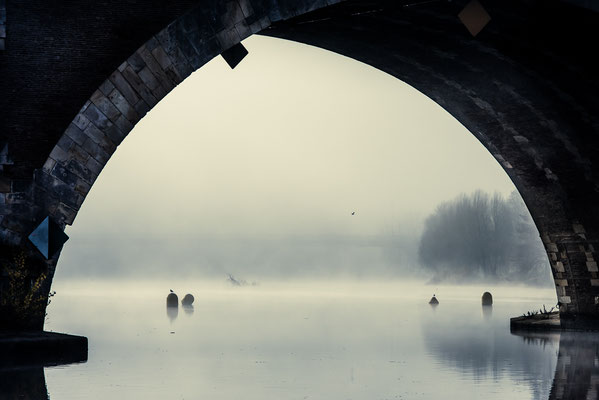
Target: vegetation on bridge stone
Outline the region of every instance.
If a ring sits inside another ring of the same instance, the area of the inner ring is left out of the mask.
[[[44,288],[48,275],[36,262],[27,257],[26,253],[22,251],[17,251],[10,257],[2,258],[0,269],[0,331],[33,330],[41,330],[46,313],[46,308],[54,293],[45,294]]]
[[[419,258],[423,268],[433,273],[432,282],[450,281],[462,282],[488,280],[496,282],[509,281],[533,284],[548,283],[550,274],[547,256],[536,228],[521,197],[514,191],[506,200],[498,192],[491,196],[481,191],[477,191],[469,195],[463,194],[452,200],[440,204],[435,212],[427,218],[419,247]]]

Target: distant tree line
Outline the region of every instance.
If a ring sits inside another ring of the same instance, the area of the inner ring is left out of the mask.
[[[431,273],[433,282],[449,281],[460,282],[485,280],[499,282],[510,281],[545,285],[551,282],[548,259],[537,230],[523,201],[515,190],[506,200],[498,193],[490,195],[481,191],[477,191],[469,195],[463,194],[452,200],[439,205],[433,214],[426,219],[418,250],[419,263]]]

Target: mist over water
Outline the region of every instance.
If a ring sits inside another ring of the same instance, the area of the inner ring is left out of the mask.
[[[254,36],[243,42],[251,53],[232,71],[219,56],[191,75],[143,118],[118,148],[94,184],[73,225],[66,229],[71,239],[62,252],[56,278],[137,278],[142,270],[144,277],[214,279],[229,273],[244,275],[246,279],[374,278],[389,279],[422,274],[417,253],[425,219],[442,202],[478,189],[508,195],[515,187],[497,161],[470,132],[432,100],[396,78],[367,65],[318,48],[273,38]]]
[[[426,285],[432,274],[420,265],[418,250],[426,219],[440,203],[477,189],[509,195],[515,188],[497,162],[468,131],[436,104],[398,80],[368,66],[322,50],[270,38],[253,37],[244,42],[251,54],[232,72],[218,57],[196,72],[151,111],[127,137],[95,183],[73,226],[66,229],[71,238],[63,250],[52,288],[57,293],[49,307],[45,329],[82,335],[90,338],[87,363],[33,370],[27,377],[32,399],[46,387],[51,399],[363,399],[548,399],[561,344],[554,340],[525,339],[509,334],[509,318],[556,302],[555,289],[522,287],[520,277],[508,271],[515,285],[501,286],[492,278],[487,285]],[[166,296],[172,288],[181,298],[189,292],[196,298],[193,306],[166,310]],[[491,290],[495,300],[493,308],[482,309],[480,295]],[[427,302],[434,293],[441,303],[433,309]],[[468,270],[454,281],[465,283]],[[436,252],[443,264],[444,250]],[[459,268],[471,268],[458,260]]]
[[[224,399],[304,398],[317,399],[430,399],[449,398],[472,399],[547,399],[557,362],[557,344],[535,346],[509,333],[509,317],[555,302],[555,291],[522,287],[432,286],[416,281],[339,280],[297,281],[266,281],[257,286],[233,286],[224,279],[208,281],[57,281],[55,301],[50,305],[46,329],[89,336],[89,361],[83,364],[45,369],[47,387],[51,399],[209,398]],[[170,288],[182,298],[187,292],[195,296],[193,312],[186,312],[181,306],[175,315],[167,314],[165,302]],[[479,298],[484,290],[491,290],[496,300],[491,313],[483,313]],[[434,291],[441,304],[433,309],[427,303]]]

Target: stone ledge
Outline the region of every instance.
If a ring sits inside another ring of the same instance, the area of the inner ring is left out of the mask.
[[[512,318],[510,320],[510,331],[516,331],[520,330],[523,331],[558,331],[562,330],[559,314],[558,312],[553,312],[549,314],[538,314],[531,316],[523,316]]]
[[[43,331],[41,332],[0,332],[0,370],[8,368],[35,366],[48,366],[82,362],[87,361],[88,353],[88,340],[86,337]]]
[[[510,330],[512,333],[520,331],[543,331],[547,332],[552,331],[599,331],[599,321],[595,318],[582,315],[574,315],[567,318],[560,318],[559,312],[553,312],[548,314],[538,314],[531,316],[521,316],[510,319]]]

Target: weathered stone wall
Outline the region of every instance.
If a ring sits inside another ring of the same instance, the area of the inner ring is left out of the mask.
[[[2,245],[27,247],[26,237],[47,214],[62,226],[72,224],[89,190],[119,144],[139,120],[172,89],[203,64],[250,35],[259,32],[308,43],[366,62],[407,82],[435,100],[465,125],[492,153],[520,190],[537,224],[550,259],[564,316],[598,318],[599,277],[597,267],[599,230],[598,129],[599,125],[598,64],[591,57],[599,23],[596,14],[551,2],[485,1],[493,21],[474,39],[455,17],[465,2],[425,2],[417,6],[399,1],[348,1],[329,7],[336,0],[207,0],[104,2],[83,1],[64,4],[59,10],[42,0],[9,3],[11,17],[7,21],[11,44],[0,55],[0,235]],[[51,274],[56,264],[55,258],[47,263]]]

